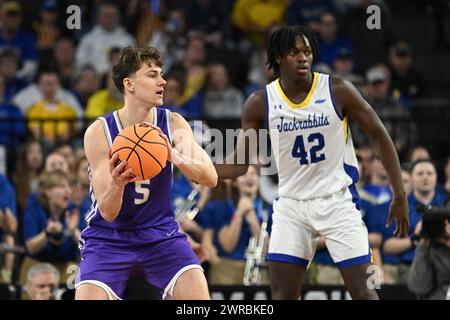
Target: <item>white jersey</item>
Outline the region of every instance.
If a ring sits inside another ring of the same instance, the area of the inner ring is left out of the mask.
[[[289,100],[282,90],[279,79],[278,79],[265,86],[267,118],[270,135],[272,151],[278,170],[279,182],[278,189],[279,196],[299,200],[304,200],[327,196],[349,187],[353,193],[354,188],[353,184],[359,179],[358,166],[352,141],[346,118],[342,118],[336,109],[331,91],[331,79],[327,74],[314,73],[312,85],[308,95],[302,103],[296,104]]]

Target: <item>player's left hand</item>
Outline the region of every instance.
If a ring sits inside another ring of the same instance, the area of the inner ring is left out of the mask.
[[[165,140],[168,150],[168,161],[172,162],[172,154],[174,149],[173,149],[171,144],[168,138],[159,127],[151,123],[145,121],[141,124],[143,124],[156,130],[157,130],[161,137]]]
[[[389,227],[394,219],[396,223],[396,227],[394,233],[395,236],[400,237],[406,237],[408,234],[410,225],[409,224],[409,209],[406,195],[403,197],[394,197],[391,204],[387,221],[386,227]]]

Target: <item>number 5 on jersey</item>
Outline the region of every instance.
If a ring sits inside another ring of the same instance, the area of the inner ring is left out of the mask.
[[[150,178],[149,180],[137,181],[135,183],[135,192],[143,197],[139,198],[135,198],[134,202],[135,202],[136,205],[140,205],[145,203],[148,201],[150,194]]]
[[[295,140],[294,145],[292,152],[292,156],[295,158],[300,158],[300,165],[306,165],[310,163],[316,163],[325,160],[325,154],[319,152],[324,148],[325,144],[323,135],[320,133],[313,133],[308,136],[307,140],[310,146],[311,144],[310,150],[310,161],[308,161],[308,154],[305,147],[305,143],[302,135],[297,136]]]

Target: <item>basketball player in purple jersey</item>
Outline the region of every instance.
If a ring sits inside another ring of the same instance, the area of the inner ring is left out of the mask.
[[[169,160],[174,164],[190,179],[208,187],[214,187],[217,182],[217,174],[209,156],[195,141],[189,125],[182,116],[157,107],[163,104],[163,92],[166,81],[162,77],[160,56],[155,48],[135,48],[127,47],[122,50],[113,69],[113,77],[116,85],[124,96],[124,106],[117,111],[99,118],[86,130],[84,142],[85,150],[90,165],[91,193],[93,204],[90,211],[86,216],[88,227],[81,233],[80,246],[82,259],[76,279],[76,299],[122,299],[127,281],[134,272],[140,272],[159,292],[162,298],[170,297],[176,299],[210,299],[207,283],[198,259],[189,244],[185,234],[180,233],[171,204],[170,196],[172,180],[172,165],[168,164],[156,177],[145,181],[136,181],[131,168],[126,169],[126,160],[116,166],[117,154],[111,156],[109,150],[114,139],[123,128],[144,122],[160,131],[168,141]],[[177,130],[182,130],[184,135],[171,135]]]

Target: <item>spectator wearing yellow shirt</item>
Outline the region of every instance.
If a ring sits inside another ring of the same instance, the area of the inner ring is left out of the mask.
[[[85,113],[85,118],[95,119],[101,116],[112,112],[123,106],[123,96],[114,84],[111,71],[110,70],[108,77],[107,84],[107,88],[99,90],[95,93],[88,99],[87,106]]]
[[[47,143],[52,143],[56,140],[60,140],[64,141],[72,137],[75,132],[75,121],[77,117],[77,108],[62,101],[57,98],[57,92],[60,86],[59,78],[56,68],[45,68],[40,68],[38,75],[38,88],[43,97],[27,109],[26,116],[29,128],[35,138],[40,139]]]
[[[287,0],[237,0],[234,5],[232,12],[232,23],[235,27],[249,36],[255,43],[262,44],[264,40],[269,34],[273,25],[279,24],[284,22],[285,14],[288,2]]]

